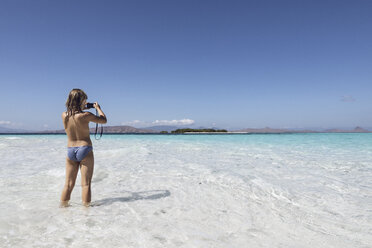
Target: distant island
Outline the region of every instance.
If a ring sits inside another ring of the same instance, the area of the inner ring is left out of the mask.
[[[130,126],[103,126],[103,133],[108,134],[280,134],[303,133],[372,133],[372,132],[366,129],[359,127],[354,128],[349,130],[341,129],[326,129],[321,131],[307,130],[277,129],[268,127],[262,128],[248,128],[237,130],[216,129],[212,128],[180,128],[176,126],[167,126],[162,130],[161,126],[157,126],[145,128],[137,128]],[[15,129],[4,128],[0,127],[0,134],[65,134],[65,129],[56,130],[34,131]],[[95,128],[90,128],[90,133],[93,134],[95,133]]]
[[[177,129],[173,131],[170,132],[173,134],[174,134],[191,133],[220,133],[224,132],[224,133],[228,132],[227,130],[223,129],[218,130],[214,129],[199,129],[186,128],[182,129]]]

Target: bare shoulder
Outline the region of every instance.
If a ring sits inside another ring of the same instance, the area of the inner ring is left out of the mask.
[[[67,113],[65,112],[63,112],[62,115],[62,119],[64,119],[66,117]]]
[[[84,112],[83,113],[83,118],[88,120],[89,122],[93,117],[94,119],[95,115],[88,111]]]
[[[88,111],[86,111],[82,113],[84,114],[82,115],[87,116],[95,116],[95,115]]]
[[[96,115],[92,113],[87,111],[88,112],[84,112],[84,119],[90,122],[94,122],[96,123],[103,124],[107,123],[107,120],[105,116],[96,116]]]

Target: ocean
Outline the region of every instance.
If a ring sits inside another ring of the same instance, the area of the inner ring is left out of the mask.
[[[92,139],[94,148],[95,164],[92,186],[92,207],[86,208],[81,203],[80,171],[70,202],[72,206],[59,209],[59,201],[65,178],[65,166],[67,139],[66,135],[0,135],[0,247],[214,247],[286,247],[354,247],[372,247],[372,134],[334,134],[277,134],[171,135],[104,135],[101,140]]]

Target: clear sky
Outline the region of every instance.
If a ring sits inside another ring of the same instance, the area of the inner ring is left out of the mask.
[[[178,0],[84,1],[25,1],[1,0],[0,6],[0,127],[40,130],[45,129],[62,129],[61,113],[65,110],[65,101],[71,88],[81,88],[87,93],[90,101],[98,101],[108,118],[108,125],[150,126],[160,124],[191,123],[195,126],[216,127],[232,129],[251,127],[299,128],[320,127],[372,127],[372,0],[322,0],[264,1]]]

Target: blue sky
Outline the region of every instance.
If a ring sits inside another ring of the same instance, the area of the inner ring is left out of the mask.
[[[98,101],[108,118],[108,125],[130,125],[139,127],[161,124],[187,123],[199,126],[235,129],[249,127],[308,128],[353,127],[357,126],[372,127],[372,1],[363,0],[349,1],[297,1],[196,1],[192,0],[176,1],[19,1],[0,1],[0,103],[2,107],[0,121],[2,127],[39,130],[46,129],[63,129],[61,114],[69,91],[73,88],[81,88],[87,93],[90,101]]]

